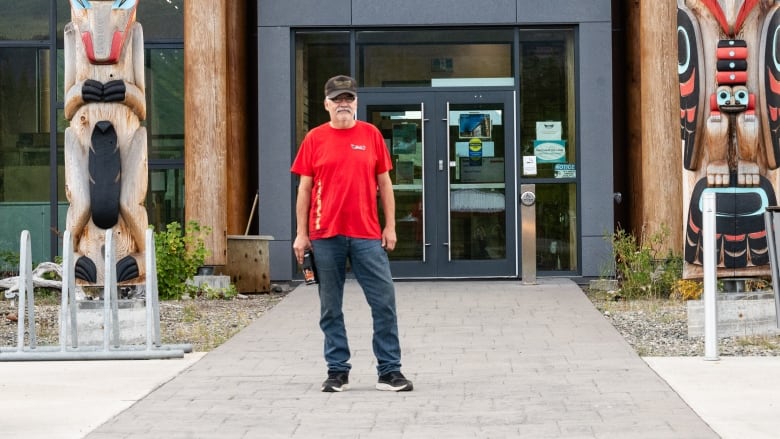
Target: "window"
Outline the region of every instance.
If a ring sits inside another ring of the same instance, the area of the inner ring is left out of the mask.
[[[143,27],[145,42],[183,41],[184,33],[183,11],[184,5],[184,0],[142,0],[139,4],[137,11],[137,22],[141,23]]]
[[[51,137],[50,132],[49,59],[49,50],[34,48],[0,48],[0,250],[19,252],[19,237],[22,230],[29,229],[36,242],[36,251],[32,256],[39,260],[45,255],[48,245],[44,247],[41,241],[48,241],[51,169],[50,165]]]
[[[349,43],[349,32],[300,32],[296,34],[295,65],[295,83],[299,85],[296,94],[296,145],[300,144],[308,130],[329,120],[329,117],[323,106],[324,98],[324,84],[329,78],[341,74],[350,74]]]
[[[521,133],[520,144],[522,156],[535,156],[537,160],[537,175],[532,178],[543,178],[570,179],[576,177],[576,148],[573,41],[572,31],[520,31],[520,97]]]
[[[161,159],[183,159],[184,155],[184,62],[183,49],[147,49],[145,56],[147,68],[146,77],[147,118],[145,122],[148,130],[148,155],[150,160]]]
[[[475,84],[513,86],[512,51],[514,30],[509,29],[487,30],[448,30],[362,31],[356,33],[358,72],[356,79],[364,87],[423,86],[470,86]]]
[[[49,40],[50,36],[50,19],[49,15],[51,0],[32,0],[16,1],[6,0],[0,3],[0,41],[5,40],[38,41]],[[60,1],[60,3],[69,3],[66,1]]]
[[[537,175],[522,175],[524,181],[536,183],[537,269],[541,271],[578,271],[577,204],[577,156],[575,112],[573,32],[568,30],[551,30],[547,31],[520,31],[520,38],[520,155],[536,157]]]

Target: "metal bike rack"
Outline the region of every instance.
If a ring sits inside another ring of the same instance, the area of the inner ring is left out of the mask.
[[[780,206],[771,206],[766,208],[764,216],[770,262],[772,282],[775,301],[776,317],[776,325],[780,330],[780,266],[777,265],[780,263],[780,256],[778,246],[776,233],[780,230]]]
[[[101,346],[80,346],[78,340],[78,311],[75,282],[75,267],[71,234],[66,230],[63,241],[63,272],[59,326],[59,345],[38,346],[36,334],[33,284],[31,269],[31,243],[29,231],[22,231],[20,247],[20,268],[18,302],[17,343],[16,347],[0,347],[0,361],[119,360],[183,358],[184,354],[192,351],[192,344],[165,345],[161,343],[159,306],[156,263],[153,231],[149,228],[146,232],[146,278],[145,289],[146,345],[121,344],[119,319],[115,253],[112,230],[107,230],[105,237],[105,269],[103,299],[103,342]],[[25,320],[27,324],[28,345],[25,345]],[[69,334],[71,343],[67,343]]]

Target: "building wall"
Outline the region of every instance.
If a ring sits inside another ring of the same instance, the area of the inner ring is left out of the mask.
[[[382,26],[427,25],[535,25],[574,24],[578,26],[577,62],[578,122],[581,150],[580,167],[580,219],[582,239],[581,275],[596,276],[602,274],[603,264],[610,258],[610,250],[603,236],[613,230],[612,131],[612,70],[611,45],[611,2],[607,0],[486,0],[479,2],[460,0],[388,0],[380,2],[373,0],[291,0],[283,2],[272,0],[258,0],[258,66],[259,186],[260,190],[259,213],[260,234],[275,236],[271,248],[271,279],[290,279],[294,277],[291,244],[294,237],[294,200],[293,179],[289,171],[294,150],[292,108],[294,89],[291,61],[291,27],[336,27],[340,28]]]
[[[292,238],[295,232],[293,225],[293,207],[292,176],[289,171],[292,162],[293,126],[293,98],[291,65],[290,28],[269,26],[258,28],[258,127],[259,157],[258,186],[260,191],[258,206],[260,234],[274,236],[269,246],[271,269],[271,279],[289,279],[293,277],[291,261],[292,255]]]

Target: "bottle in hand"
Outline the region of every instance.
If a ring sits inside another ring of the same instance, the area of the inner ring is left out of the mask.
[[[316,273],[316,268],[313,255],[310,250],[306,250],[304,254],[302,266],[302,270],[305,284],[309,285],[318,283]]]

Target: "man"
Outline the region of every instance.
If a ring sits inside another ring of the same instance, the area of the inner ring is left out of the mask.
[[[355,119],[357,104],[357,84],[353,78],[341,75],[329,79],[325,85],[325,108],[330,116],[330,121],[311,130],[303,141],[290,171],[300,176],[296,205],[297,231],[293,247],[298,263],[302,263],[304,252],[311,248],[316,263],[321,307],[320,326],[324,334],[324,353],[329,375],[320,389],[324,392],[340,392],[347,388],[350,369],[350,355],[342,308],[347,259],[371,309],[373,320],[373,350],[377,360],[378,390],[411,391],[414,385],[401,374],[400,351],[394,289],[387,252],[393,250],[397,241],[395,227],[395,203],[389,171],[393,166],[383,137],[375,126]],[[377,207],[377,189],[385,218],[385,227],[380,229]]]

